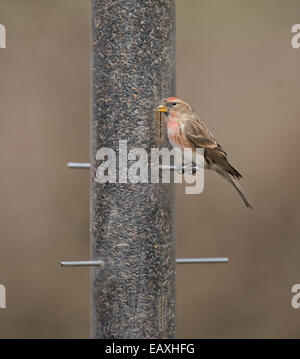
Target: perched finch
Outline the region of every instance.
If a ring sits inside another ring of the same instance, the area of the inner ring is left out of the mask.
[[[196,148],[204,148],[204,167],[215,171],[232,184],[239,194],[247,207],[253,209],[247,198],[246,194],[240,185],[234,180],[238,180],[243,177],[228,161],[226,152],[224,150],[217,142],[215,138],[193,110],[189,104],[178,98],[174,97],[171,97],[163,100],[161,105],[157,107],[157,111],[161,112],[164,114],[167,130],[168,138],[172,146],[179,149],[190,148],[195,152]]]

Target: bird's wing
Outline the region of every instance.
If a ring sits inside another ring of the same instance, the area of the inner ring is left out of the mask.
[[[191,144],[194,149],[199,148],[205,148],[204,154],[206,162],[210,165],[212,164],[217,165],[221,174],[225,171],[237,179],[241,178],[243,176],[227,161],[227,155],[223,148],[218,144],[215,138],[206,127],[204,123],[197,118],[192,118],[185,123],[184,129],[184,133],[187,140]]]
[[[218,145],[216,139],[206,127],[204,123],[198,118],[194,117],[196,118],[192,118],[185,123],[184,128],[184,134],[187,140],[191,143],[194,148],[214,148],[218,147]]]

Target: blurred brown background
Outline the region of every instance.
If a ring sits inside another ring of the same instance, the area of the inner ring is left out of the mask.
[[[254,211],[247,210],[231,186],[213,173],[206,173],[205,193],[195,196],[184,195],[183,187],[178,187],[177,211],[178,257],[229,256],[230,264],[180,265],[177,269],[177,336],[185,338],[210,337],[214,338],[245,337],[257,338],[300,337],[300,311],[291,307],[291,285],[300,282],[299,199],[298,135],[299,131],[300,51],[291,47],[291,26],[300,22],[300,3],[296,0],[177,0],[177,94],[191,103],[228,153],[232,162],[244,175],[243,184],[255,207]],[[7,288],[7,309],[0,309],[0,338],[89,338],[89,269],[60,269],[59,260],[86,259],[89,255],[88,225],[89,219],[89,171],[73,171],[66,168],[66,161],[89,161],[89,1],[82,0],[0,0],[0,22],[7,28],[7,49],[0,49],[0,159],[1,163],[0,190],[0,282]]]

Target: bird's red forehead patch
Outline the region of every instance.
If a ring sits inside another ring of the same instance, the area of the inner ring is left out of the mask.
[[[168,101],[172,101],[179,100],[179,98],[175,97],[171,97],[167,98]]]

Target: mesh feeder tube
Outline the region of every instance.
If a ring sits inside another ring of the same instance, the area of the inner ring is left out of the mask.
[[[91,338],[175,338],[175,269],[174,198],[174,185],[157,183],[100,183],[95,180],[98,167],[100,163],[96,158],[97,151],[103,147],[113,149],[118,157],[119,141],[127,141],[128,151],[132,148],[143,148],[149,154],[154,147],[169,147],[165,137],[160,137],[154,111],[160,99],[175,95],[175,4],[173,0],[150,0],[146,1],[128,0],[121,1],[105,0],[91,0],[91,15],[92,36],[91,63],[91,169],[91,221],[90,226],[91,260],[104,260],[104,268],[91,268]]]

